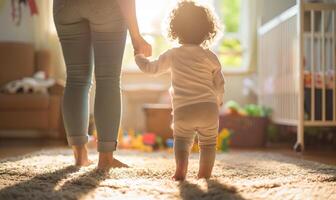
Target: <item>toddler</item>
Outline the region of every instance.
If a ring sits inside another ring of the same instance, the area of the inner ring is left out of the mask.
[[[222,105],[224,92],[224,80],[221,70],[221,65],[216,55],[206,48],[217,34],[217,24],[210,10],[191,1],[183,1],[171,12],[169,26],[169,37],[174,40],[177,40],[180,46],[166,51],[156,60],[150,61],[141,54],[135,56],[136,63],[143,72],[154,74],[163,73],[167,71],[171,71],[172,85],[170,91],[172,98],[173,118],[174,149],[176,164],[176,170],[173,178],[176,180],[184,180],[186,176],[188,164],[188,156],[194,141],[194,136],[197,132],[200,149],[200,156],[198,178],[210,178],[215,159],[217,135],[218,133],[218,118],[219,106]]]

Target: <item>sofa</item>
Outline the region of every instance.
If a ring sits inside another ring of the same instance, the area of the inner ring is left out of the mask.
[[[49,89],[47,94],[10,94],[0,93],[0,137],[25,137],[54,138],[63,139],[65,138],[64,129],[61,116],[61,101],[64,88],[64,84],[60,80],[56,80],[56,84]],[[51,59],[51,54],[48,50],[35,51],[32,44],[15,42],[0,42],[0,87],[10,81],[20,79],[24,77],[32,76],[37,71],[44,71],[48,76],[52,76]]]

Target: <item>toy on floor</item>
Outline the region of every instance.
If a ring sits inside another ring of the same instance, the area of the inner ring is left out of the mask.
[[[225,110],[225,114],[238,115],[245,116],[246,114],[246,113],[242,107],[236,102],[232,100],[230,101],[228,101],[224,106]]]
[[[229,130],[224,128],[224,129],[221,130],[218,136],[217,141],[217,150],[224,151],[222,152],[227,152],[229,150],[230,138],[232,134]]]
[[[267,117],[271,115],[271,109],[267,108],[266,107],[254,104],[249,104],[242,107],[236,102],[232,100],[226,103],[224,107],[225,107],[225,114],[235,115],[244,116],[263,117]]]
[[[143,143],[146,145],[154,146],[156,141],[156,135],[153,133],[147,133],[143,134]]]
[[[143,139],[143,135],[141,134],[136,134],[132,141],[131,140],[131,145],[132,149],[135,149],[147,152],[151,152],[153,151],[153,147],[149,145],[145,145]]]
[[[194,152],[199,152],[199,146],[197,141],[195,141],[192,147],[191,151]]]
[[[154,146],[154,150],[157,150],[165,148],[164,147],[163,141],[162,137],[158,136],[156,136],[156,141]]]
[[[147,152],[151,152],[154,150],[158,150],[163,148],[163,145],[162,138],[154,133],[144,133],[136,132],[132,129],[127,130],[129,131],[124,131],[121,129],[119,130],[118,141],[118,148],[129,149],[134,149],[143,151]]]
[[[166,145],[168,152],[173,152],[174,140],[172,138],[168,138],[166,141]]]

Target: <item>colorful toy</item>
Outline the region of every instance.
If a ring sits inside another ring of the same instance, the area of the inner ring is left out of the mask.
[[[266,117],[271,115],[271,109],[263,107],[263,106],[253,104],[249,104],[243,107],[241,106],[236,102],[231,100],[226,103],[225,106],[226,111],[224,112],[227,114],[245,116],[262,117]]]
[[[232,134],[231,133],[229,130],[224,128],[225,129],[222,129],[218,136],[217,141],[217,150],[220,150],[224,152],[227,152],[229,149],[230,138]]]
[[[147,133],[135,132],[132,128],[127,131],[122,131],[122,129],[119,130],[118,141],[118,148],[131,149],[135,149],[148,152],[155,150],[163,149],[163,142],[161,137],[156,135],[155,133]]]
[[[170,138],[166,140],[166,146],[168,149],[167,148],[168,152],[173,152],[174,140],[171,138]]]
[[[153,147],[148,145],[145,145],[143,142],[143,135],[139,134],[137,134],[133,139],[131,142],[131,145],[133,149],[142,150],[142,151],[149,152],[153,151]]]
[[[156,142],[156,135],[153,133],[147,133],[143,134],[143,143],[146,145],[154,146]]]
[[[225,113],[228,114],[234,115],[238,115],[245,116],[246,114],[245,110],[236,102],[232,100],[226,103],[224,107],[226,111]]]
[[[192,147],[191,151],[194,152],[199,152],[199,146],[197,141],[195,141]]]
[[[166,146],[169,148],[173,148],[174,142],[175,141],[171,138],[170,138],[166,140]]]
[[[163,142],[163,140],[160,136],[156,136],[155,143],[153,147],[154,151],[155,150],[163,149],[164,147]]]

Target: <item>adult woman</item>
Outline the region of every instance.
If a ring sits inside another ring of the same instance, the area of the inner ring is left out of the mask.
[[[96,81],[96,93],[94,109],[94,114],[98,135],[98,147],[99,157],[98,168],[124,167],[127,166],[113,157],[113,152],[116,148],[117,144],[117,137],[120,121],[121,110],[120,89],[120,75],[122,60],[127,32],[128,28],[132,41],[135,52],[141,52],[147,56],[151,56],[151,47],[140,35],[137,23],[134,0],[54,0],[53,10],[55,24],[61,44],[66,65],[66,70],[67,76],[63,104],[63,117],[69,145],[71,145],[73,149],[76,165],[83,166],[90,164],[87,151],[86,144],[88,141],[88,122],[89,110],[88,96],[92,82],[93,62]]]

